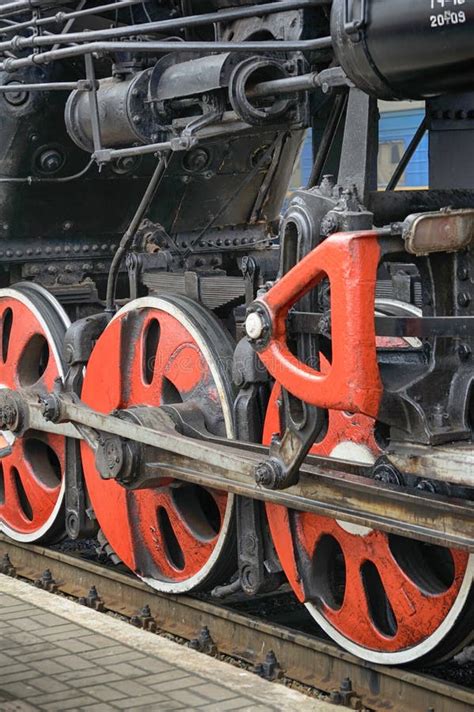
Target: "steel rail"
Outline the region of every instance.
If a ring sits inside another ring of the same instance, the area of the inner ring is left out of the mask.
[[[159,631],[190,640],[197,637],[203,626],[207,626],[220,654],[232,657],[252,665],[262,662],[267,652],[273,650],[287,678],[329,693],[338,688],[344,678],[350,677],[355,694],[354,702],[374,710],[398,712],[425,712],[430,708],[440,712],[467,712],[474,708],[474,694],[472,690],[414,671],[383,666],[361,661],[330,642],[289,627],[237,612],[230,605],[190,597],[159,594],[134,577],[80,558],[41,547],[16,543],[0,534],[0,558],[7,552],[17,575],[31,581],[38,580],[45,569],[50,570],[56,582],[58,591],[76,598],[87,596],[90,588],[95,586],[106,609],[130,618],[138,613],[145,605],[149,605]]]
[[[82,440],[85,428],[89,436],[86,441],[93,447],[98,444],[99,433],[116,436],[125,441],[133,441],[148,446],[145,463],[136,479],[128,484],[129,489],[158,487],[163,476],[172,476],[182,480],[302,511],[311,512],[434,544],[474,551],[474,505],[470,502],[379,482],[367,477],[357,476],[344,469],[344,462],[340,462],[340,470],[333,470],[322,464],[316,465],[305,462],[301,469],[298,483],[283,490],[270,490],[256,483],[255,476],[259,468],[267,460],[260,453],[230,444],[220,444],[182,435],[177,432],[171,417],[157,408],[155,430],[117,417],[98,413],[85,406],[56,395],[49,396],[51,408],[56,412],[55,419],[59,427],[45,419],[40,405],[27,394],[1,389],[0,394],[0,414],[4,428],[15,427],[5,423],[14,408],[22,428],[53,432]],[[101,476],[107,479],[111,475],[101,470]]]

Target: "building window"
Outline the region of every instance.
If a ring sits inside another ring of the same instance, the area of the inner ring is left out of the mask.
[[[389,182],[401,159],[405,150],[404,140],[393,140],[380,143],[378,157],[378,188],[385,188]],[[397,185],[402,188],[406,183],[406,177],[404,172]]]

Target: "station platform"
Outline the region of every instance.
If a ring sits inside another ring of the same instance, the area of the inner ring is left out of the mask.
[[[202,709],[208,712],[224,712],[235,710],[242,712],[292,711],[334,712],[342,708],[304,695],[281,684],[267,682],[253,674],[190,649],[164,637],[137,629],[119,618],[88,609],[69,599],[48,593],[22,581],[0,575],[0,711],[5,712],[32,712],[36,710],[106,712],[117,710],[161,711]]]

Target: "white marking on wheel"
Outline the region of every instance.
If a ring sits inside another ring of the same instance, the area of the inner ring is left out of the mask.
[[[367,464],[372,465],[375,461],[375,457],[368,447],[351,441],[344,441],[337,444],[335,448],[331,451],[330,456],[332,458],[351,461],[360,464]],[[372,528],[367,527],[344,521],[337,519],[337,524],[348,533],[360,536],[366,536],[372,532]]]

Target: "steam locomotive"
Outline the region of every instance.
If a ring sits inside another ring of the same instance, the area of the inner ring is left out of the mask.
[[[320,627],[341,646],[364,659],[388,665],[437,660],[454,653],[472,636],[474,616],[474,459],[472,443],[474,416],[474,0],[259,0],[0,0],[0,514],[0,531],[19,542],[34,542],[95,536],[140,578],[159,591],[178,593],[212,589],[217,596],[241,590],[251,597],[288,583]],[[426,114],[384,192],[377,190],[378,104],[379,100],[425,100]],[[429,134],[429,189],[396,190],[416,147]],[[309,183],[288,196],[289,183],[308,128],[312,128],[314,161]]]

